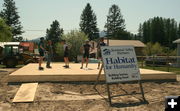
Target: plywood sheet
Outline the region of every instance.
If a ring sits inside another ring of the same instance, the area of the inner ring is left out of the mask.
[[[13,102],[33,102],[34,100],[35,95],[38,84],[39,83],[25,83],[27,84],[22,84],[16,94],[13,100]]]
[[[57,82],[61,81],[65,82],[70,81],[96,81],[98,75],[99,69],[97,69],[97,63],[92,63],[88,65],[89,70],[84,69],[80,69],[81,65],[80,63],[78,64],[70,63],[70,68],[68,69],[66,69],[62,66],[64,66],[64,63],[53,63],[51,64],[52,68],[50,69],[45,68],[46,65],[45,63],[41,65],[44,67],[44,70],[43,71],[39,71],[38,68],[38,64],[36,63],[32,63],[34,64],[29,64],[25,66],[10,74],[8,78],[8,82]],[[141,77],[142,80],[156,80],[171,79],[176,80],[176,74],[171,72],[158,71],[154,70],[144,69],[140,69]],[[105,80],[104,71],[102,71],[102,73],[100,77],[100,80],[103,81]]]

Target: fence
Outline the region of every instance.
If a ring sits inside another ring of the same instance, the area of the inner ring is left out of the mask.
[[[176,70],[179,74],[180,72],[180,56],[171,56],[165,55],[167,56],[137,56],[138,62],[140,67],[143,68],[149,68],[155,70],[157,69],[170,72],[170,71],[172,72],[176,72]]]

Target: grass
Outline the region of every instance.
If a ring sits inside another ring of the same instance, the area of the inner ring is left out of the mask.
[[[169,69],[168,68],[167,66],[154,66],[154,67],[153,66],[144,66],[142,67],[142,63],[140,62],[138,63],[140,68],[144,68],[144,69],[158,70],[159,71],[173,72],[177,74],[180,74],[180,68],[176,68],[176,67],[169,67]],[[144,65],[145,65],[145,64]],[[169,71],[168,71],[169,70]]]
[[[4,68],[5,66],[0,64],[0,68]]]
[[[20,68],[24,66],[25,65],[17,65],[16,68]],[[0,63],[0,68],[6,68],[6,66],[5,65],[1,65]]]
[[[142,68],[151,69],[163,71],[168,71],[168,68],[166,67],[154,67],[150,66],[146,66]],[[176,71],[180,72],[180,68],[169,67],[169,71],[172,72],[178,72]]]

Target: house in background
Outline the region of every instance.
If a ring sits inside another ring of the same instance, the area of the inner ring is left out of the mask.
[[[180,56],[180,39],[178,39],[172,42],[177,44],[177,56],[178,56]],[[177,67],[180,67],[180,58],[178,57],[177,60]]]
[[[138,40],[105,40],[105,43],[108,43],[109,41],[109,46],[126,46],[124,45],[129,46],[134,46],[137,57],[138,56],[145,55],[143,53],[143,49],[147,46],[145,44]]]
[[[107,44],[109,44],[109,46],[134,46],[135,50],[137,56],[141,56],[145,54],[143,54],[143,49],[147,46],[145,44],[138,40],[114,40],[108,39],[110,40],[105,39],[104,42]],[[90,53],[90,58],[96,58],[97,56],[97,50],[96,45],[97,47],[97,42],[95,41],[90,41],[90,45],[94,48],[93,49]]]
[[[20,42],[20,46],[23,48],[23,52],[29,52],[33,53],[34,52],[35,44],[32,42]]]

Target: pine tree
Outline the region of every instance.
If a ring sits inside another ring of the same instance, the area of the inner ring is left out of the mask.
[[[47,40],[51,40],[55,42],[59,42],[57,41],[61,40],[61,37],[63,33],[63,29],[60,28],[60,24],[59,23],[56,19],[55,22],[54,20],[50,26],[50,29],[47,29],[46,35],[47,39]]]
[[[119,35],[120,33],[117,35],[118,32],[122,32],[123,33],[125,29],[125,20],[124,20],[119,7],[118,6],[114,4],[115,5],[113,5],[110,7],[109,12],[107,18],[107,23],[105,24],[105,28],[107,32],[107,35],[111,37],[118,38],[118,40],[121,35]]]
[[[177,22],[173,19],[168,18],[168,19],[160,17],[155,17],[151,19],[148,19],[150,20],[144,22],[142,27],[143,35],[143,42],[147,43],[150,42],[155,43],[157,42],[161,44],[162,46],[169,47],[172,49],[176,48],[175,47],[175,44],[172,44],[172,41],[176,40],[178,37],[178,29]]]
[[[139,27],[137,36],[137,40],[143,41],[143,27],[141,23],[140,22]]]
[[[143,41],[144,43],[148,43],[150,40],[149,39],[151,38],[148,38],[148,27],[147,22],[144,22],[143,25]]]
[[[177,39],[178,39],[178,34],[177,36],[178,31],[177,22],[176,23],[175,19],[171,19],[171,32],[170,37],[169,41],[170,39],[169,43],[169,47],[174,49],[175,47],[176,49],[176,44],[172,44],[173,41]]]
[[[20,16],[18,14],[17,9],[15,5],[15,2],[12,0],[4,0],[4,4],[3,5],[4,9],[0,12],[0,17],[1,17],[6,20],[6,24],[10,26],[12,30],[13,37],[13,41],[22,41],[23,37],[22,39],[21,35],[23,32],[22,30],[23,26],[22,28],[21,23],[19,20]]]
[[[12,40],[12,36],[11,29],[9,26],[8,27],[4,20],[0,18],[0,42],[7,42]]]
[[[178,38],[180,38],[180,24],[179,22],[178,31]]]
[[[55,54],[55,49],[56,43],[58,43],[61,39],[63,33],[63,29],[59,27],[61,26],[60,25],[58,21],[56,19],[55,22],[54,20],[50,26],[50,29],[47,29],[46,34],[46,38],[47,40],[51,40],[52,42],[53,51]]]
[[[153,30],[150,30],[151,38],[151,42],[156,43],[157,42],[161,43],[165,43],[164,35],[165,37],[164,32],[164,26],[163,21],[161,17],[155,17],[151,20],[150,21],[151,29]]]
[[[92,9],[90,4],[88,2],[87,4],[81,15],[80,26],[80,30],[86,34],[90,40],[91,40],[95,39],[99,37],[99,29],[97,27],[97,19],[95,14]]]

